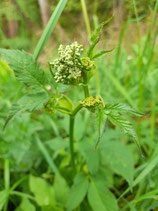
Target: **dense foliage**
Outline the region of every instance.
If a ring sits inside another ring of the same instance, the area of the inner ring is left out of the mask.
[[[158,190],[157,171],[158,157],[157,153],[158,147],[158,119],[157,115],[158,107],[158,66],[157,57],[158,53],[156,39],[158,34],[156,16],[158,9],[158,1],[151,1],[148,10],[144,7],[145,0],[139,1],[124,1],[131,8],[127,8],[128,19],[121,30],[117,45],[114,49],[106,50],[97,48],[102,32],[102,27],[111,27],[111,18],[99,25],[94,21],[94,31],[91,35],[89,45],[83,46],[72,40],[66,45],[59,45],[58,52],[54,51],[50,56],[49,45],[45,49],[45,53],[51,61],[45,60],[41,66],[37,61],[38,57],[43,49],[46,42],[52,31],[53,27],[45,31],[45,36],[41,39],[32,55],[24,51],[4,49],[4,47],[32,50],[36,42],[37,36],[25,29],[26,19],[18,13],[14,18],[21,21],[19,34],[13,38],[7,38],[4,34],[4,30],[0,35],[3,39],[0,45],[0,210],[9,211],[33,211],[37,210],[46,211],[80,210],[85,211],[114,211],[118,210],[147,211],[158,209]],[[26,1],[15,1],[21,7],[23,12],[37,28],[42,24],[39,23],[40,13],[37,2],[33,0],[28,0],[28,11],[25,10]],[[62,25],[66,19],[66,28],[71,24],[65,17],[81,13],[81,6],[79,1],[69,1],[58,22]],[[123,48],[124,39],[128,34],[128,30],[135,21],[137,25],[137,35],[135,43],[128,43],[128,49]],[[142,38],[140,34],[140,27],[148,16],[151,10],[152,15],[149,25]],[[15,4],[11,1],[4,1],[1,11],[2,17],[6,8],[6,3],[9,4],[8,10],[14,10]],[[97,12],[99,23],[103,2],[93,1],[95,5],[99,2]],[[88,11],[92,11],[91,0],[86,0]],[[109,4],[109,15],[113,6]],[[4,21],[1,17],[0,24]],[[56,7],[52,6],[53,12]]]

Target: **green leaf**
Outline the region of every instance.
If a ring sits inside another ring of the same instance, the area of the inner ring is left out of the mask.
[[[91,141],[89,144],[89,141],[86,139],[83,140],[83,141],[79,143],[79,149],[81,153],[82,153],[86,160],[87,166],[90,173],[93,174],[97,173],[97,172],[99,168],[99,152],[94,150],[94,146],[91,145]]]
[[[103,26],[111,21],[112,17],[109,18],[109,19],[101,23],[95,31],[90,40],[92,42],[94,42],[98,37],[102,28],[103,28]]]
[[[38,205],[42,206],[46,206],[50,205],[55,206],[56,204],[54,190],[49,184],[45,182],[45,180],[39,177],[36,177],[32,175],[30,175],[29,180],[29,186],[31,191],[35,196],[36,201]]]
[[[105,129],[106,116],[105,115],[103,109],[97,109],[95,113],[95,119],[96,129],[98,133],[98,140],[96,144],[96,148],[95,146],[96,149],[98,145]]]
[[[60,0],[58,4],[49,21],[39,41],[37,45],[33,56],[35,60],[37,60],[46,43],[52,32],[60,16],[67,2],[67,0]]]
[[[48,98],[47,94],[43,92],[43,93],[30,94],[22,97],[16,104],[13,104],[9,113],[9,115],[5,123],[4,128],[17,116],[23,113],[24,112],[28,111],[29,112],[33,112],[33,111],[41,109],[48,99]]]
[[[68,210],[73,210],[77,207],[79,206],[79,205],[83,200],[87,192],[89,183],[87,177],[83,174],[79,173],[75,178],[74,183],[70,190],[68,195],[67,206],[66,206]]]
[[[56,201],[60,204],[65,205],[67,201],[68,194],[69,188],[64,178],[62,177],[58,174],[56,174],[55,177],[54,186]]]
[[[133,157],[131,152],[123,143],[114,141],[102,141],[100,146],[101,152],[102,160],[105,165],[109,165],[114,172],[120,175],[125,178],[125,179],[129,184],[131,188],[132,186],[134,171],[134,164]],[[104,136],[106,140],[106,132]]]
[[[32,56],[23,51],[13,50],[0,49],[0,56],[4,57],[3,58],[9,65],[14,71],[15,75],[17,79],[18,80],[23,83],[27,86],[39,92],[44,91],[48,92],[47,91],[45,87],[47,85],[47,81],[45,73],[43,72],[38,63],[35,62]]]
[[[98,53],[94,55],[92,59],[95,59],[100,57],[114,50],[112,49],[108,50],[105,50],[101,51]]]
[[[142,154],[141,148],[139,143],[138,140],[137,135],[134,129],[132,124],[128,121],[124,119],[121,115],[112,113],[108,113],[110,114],[106,114],[111,122],[115,125],[121,128],[124,132],[125,133],[133,137],[136,144],[141,154]]]
[[[21,211],[29,211],[27,210],[32,211],[36,211],[36,209],[34,205],[25,197],[22,199],[22,201],[20,205],[17,210],[18,211],[18,210]]]
[[[91,179],[91,182],[89,186],[88,193],[88,200],[90,204],[90,205],[94,211],[98,210],[101,211],[117,211],[118,209],[117,202],[114,196],[108,189],[105,184],[104,180],[96,179],[98,178],[95,178]]]
[[[91,59],[93,58],[92,54],[93,56],[93,51],[98,42],[99,42],[100,38],[98,37],[91,45],[90,43],[89,49],[87,53],[88,57]]]
[[[109,112],[109,111],[124,112],[131,113],[137,116],[144,116],[144,114],[137,111],[129,106],[125,104],[120,103],[116,103],[114,104],[106,104],[104,108],[104,110]]]
[[[109,22],[111,19],[110,17],[109,19],[100,24],[96,30],[95,31],[90,40],[90,44],[89,49],[87,53],[88,57],[90,57],[92,59],[93,58],[92,53],[93,55],[93,51],[98,42],[99,42],[100,38],[100,34],[101,30],[105,24]]]

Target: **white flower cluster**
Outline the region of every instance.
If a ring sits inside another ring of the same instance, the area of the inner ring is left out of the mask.
[[[54,77],[57,83],[71,84],[75,84],[79,82],[81,78],[81,70],[80,65],[81,67],[80,59],[79,59],[81,54],[83,51],[83,46],[78,44],[79,43],[75,42],[70,45],[64,46],[65,45],[60,45],[58,50],[59,56],[59,58],[53,61],[55,62],[51,63],[52,67],[56,70],[55,76]]]

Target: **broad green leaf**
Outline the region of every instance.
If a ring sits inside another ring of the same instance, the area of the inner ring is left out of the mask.
[[[125,104],[120,103],[117,103],[113,104],[106,104],[104,108],[104,110],[107,112],[112,111],[116,112],[114,111],[119,112],[124,112],[131,113],[137,116],[143,116],[144,114],[137,111],[129,106]]]
[[[29,112],[34,112],[32,111],[41,109],[48,99],[48,97],[46,93],[43,92],[41,93],[32,94],[24,96],[20,99],[19,100],[16,104],[13,104],[11,109],[9,113],[9,115],[5,123],[4,128],[17,116],[23,113],[24,112],[28,111]]]
[[[64,178],[62,177],[58,174],[55,175],[54,187],[56,200],[59,204],[66,205],[68,194],[69,188]]]
[[[37,60],[46,43],[52,32],[62,12],[67,2],[67,0],[60,0],[48,23],[39,41],[37,45],[33,56],[35,60]]]
[[[86,160],[87,167],[89,171],[91,174],[95,174],[98,171],[99,167],[99,152],[97,151],[95,151],[94,146],[91,145],[91,143],[89,143],[87,139],[84,139],[83,141],[79,143],[79,149],[80,151],[84,156]]]
[[[0,55],[9,65],[14,71],[15,75],[17,79],[18,80],[23,83],[27,86],[39,92],[44,91],[48,92],[47,91],[45,87],[47,85],[47,81],[45,73],[43,72],[38,63],[35,62],[32,56],[23,51],[13,50],[0,49]]]
[[[131,188],[132,186],[134,171],[134,163],[132,154],[128,148],[123,144],[121,142],[111,141],[105,141],[107,140],[101,142],[100,146],[102,158],[102,160],[105,165],[109,165],[114,172],[120,175],[125,178],[125,179],[129,184]],[[104,136],[106,140],[106,134],[106,132]]]
[[[34,205],[25,197],[22,199],[22,201],[19,207],[17,207],[19,208],[15,210],[19,211],[29,211],[27,210],[32,211],[36,211],[36,209]]]
[[[68,141],[65,140],[61,137],[59,136],[55,138],[48,141],[46,141],[47,146],[51,149],[51,150],[56,151],[63,149],[64,149],[69,146],[67,145],[69,144]]]
[[[83,200],[86,195],[88,188],[89,183],[87,177],[83,174],[79,173],[75,178],[73,186],[71,187],[68,195],[67,205],[66,206],[68,210],[73,210],[79,206],[79,205]]]
[[[88,193],[88,200],[90,205],[94,211],[98,210],[101,211],[117,211],[118,209],[117,202],[114,196],[108,189],[105,184],[104,180],[96,179],[98,178],[94,178],[90,180],[92,181],[91,182],[89,186]]]
[[[94,55],[92,59],[95,59],[100,57],[114,50],[112,49],[110,50],[105,50],[101,51],[98,53]]]
[[[52,187],[43,179],[39,177],[36,177],[32,175],[30,175],[29,180],[29,186],[32,193],[34,194],[37,204],[41,206],[46,206],[50,205],[55,206],[56,204],[55,196],[53,187]]]

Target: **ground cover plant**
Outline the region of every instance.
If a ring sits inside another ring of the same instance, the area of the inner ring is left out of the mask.
[[[154,28],[158,6],[157,0],[148,33],[142,40],[139,34],[139,18],[135,2],[133,1],[134,11],[136,19],[138,34],[138,43],[132,46],[133,53],[129,56],[122,46],[122,39],[132,19],[125,24],[121,32],[117,49],[100,50],[96,48],[101,38],[102,29],[112,18],[97,26],[92,34],[87,14],[85,1],[81,1],[86,24],[90,39],[89,46],[85,48],[77,42],[71,42],[66,45],[59,44],[57,56],[46,62],[44,69],[37,61],[67,1],[60,1],[38,43],[33,55],[17,50],[0,49],[1,60],[0,65],[0,84],[1,90],[0,95],[1,99],[0,103],[1,115],[0,125],[4,128],[0,133],[1,169],[0,176],[5,178],[0,180],[0,210],[17,210],[21,211],[30,210],[109,210],[156,210],[158,206],[157,200],[157,165],[158,161],[157,150],[157,133],[156,128],[157,122],[157,62],[156,57],[158,53],[155,49],[157,32]]]

